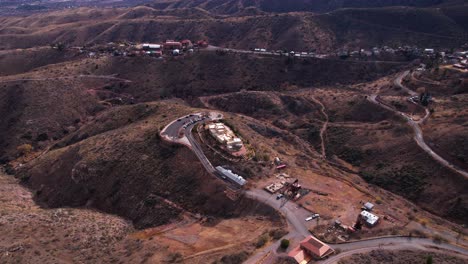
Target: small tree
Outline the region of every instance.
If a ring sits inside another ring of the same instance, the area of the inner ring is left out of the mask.
[[[21,145],[17,147],[17,152],[18,150],[19,155],[26,155],[30,153],[32,151],[33,147],[29,144],[24,144],[22,145]]]
[[[430,256],[427,256],[426,260],[426,264],[432,264],[433,263],[433,259],[432,255],[428,255]]]
[[[282,238],[281,243],[280,245],[282,249],[287,249],[289,247],[290,243],[291,242],[287,239],[283,239]]]

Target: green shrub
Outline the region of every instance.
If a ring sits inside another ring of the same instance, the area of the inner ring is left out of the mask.
[[[264,234],[259,237],[255,246],[257,247],[255,248],[260,248],[264,246],[268,241],[268,236],[265,234]]]
[[[282,249],[287,249],[289,247],[290,243],[291,242],[287,239],[283,239],[282,238],[281,243],[280,245]]]

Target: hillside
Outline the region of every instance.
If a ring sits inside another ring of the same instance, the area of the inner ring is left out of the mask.
[[[52,208],[68,206],[78,207],[87,206],[109,213],[120,215],[132,220],[136,227],[144,228],[166,224],[178,219],[187,211],[194,214],[198,213],[214,217],[238,217],[249,212],[247,204],[253,202],[243,199],[234,203],[225,196],[223,186],[204,171],[194,155],[187,148],[165,143],[159,138],[159,127],[172,118],[177,117],[177,113],[183,113],[184,108],[166,103],[149,105],[141,104],[105,112],[70,136],[73,140],[57,144],[54,149],[30,162],[18,172],[18,176],[24,184],[35,190],[35,199],[41,204]],[[265,214],[273,216],[272,220],[279,220],[271,208],[265,207]],[[103,121],[107,122],[101,127]],[[170,105],[172,110],[168,111]]]
[[[348,0],[340,1],[318,0],[290,0],[286,2],[281,0],[230,0],[212,1],[200,0],[196,1],[176,0],[157,0],[155,4],[149,4],[153,7],[163,9],[186,8],[199,7],[214,13],[225,14],[234,14],[246,8],[256,8],[265,12],[274,12],[278,13],[303,11],[314,12],[327,12],[344,8],[360,8],[398,6],[403,6],[426,7],[441,5],[450,5],[463,3],[462,1],[456,0],[455,1],[449,0],[380,0],[376,1],[368,0]]]
[[[209,263],[214,264],[287,263],[286,255],[310,234],[336,250],[328,261],[347,262],[417,262],[422,258],[420,252],[403,251],[408,243],[420,250],[466,255],[468,215],[468,72],[465,68],[468,45],[468,4],[458,0],[196,0],[48,1],[16,0],[0,3],[0,234],[0,263]],[[372,211],[379,221],[363,216],[363,210]],[[180,43],[153,45],[171,39]],[[433,255],[439,261],[445,256]],[[368,201],[374,208],[365,208]]]
[[[288,131],[300,137],[319,152],[321,147],[320,131],[325,119],[316,100],[322,102],[328,117],[328,127],[324,134],[324,146],[327,157],[331,160],[338,159],[350,164],[355,168],[359,169],[359,173],[364,180],[407,198],[413,201],[427,210],[457,222],[464,223],[468,212],[467,195],[463,192],[467,187],[466,180],[435,162],[413,142],[410,130],[405,123],[396,116],[370,103],[361,95],[361,91],[343,87],[339,89],[307,89],[295,91],[284,91],[280,93],[251,92],[231,93],[201,98],[205,105],[225,111],[244,114],[269,123],[265,132],[257,131],[267,137],[281,137],[283,131]],[[463,140],[461,133],[467,132],[465,128],[454,129],[458,126],[454,124],[447,128],[452,130],[450,134],[457,135],[458,141]],[[455,144],[455,139],[439,136],[437,144]],[[465,143],[456,148],[463,154]],[[258,130],[257,126],[252,129]]]
[[[175,9],[160,10],[148,7],[137,7],[130,9],[108,9],[98,10],[82,8],[30,15],[26,17],[0,17],[0,49],[26,48],[60,42],[75,46],[94,43],[105,43],[113,41],[158,42],[168,39],[181,39],[186,38],[194,40],[207,39],[211,44],[219,46],[248,49],[258,47],[266,47],[270,49],[311,50],[326,52],[345,47],[369,47],[385,45],[417,45],[423,47],[457,47],[467,41],[466,37],[468,29],[463,11],[467,6],[458,6],[440,9],[424,8],[391,7],[387,8],[343,9],[320,15],[308,13],[288,13],[276,14],[242,11],[242,16],[220,17],[198,7],[190,9]]]

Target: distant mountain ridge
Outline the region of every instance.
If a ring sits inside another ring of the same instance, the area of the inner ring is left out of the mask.
[[[189,8],[198,7],[217,14],[234,14],[240,12],[246,8],[258,8],[260,11],[278,13],[293,12],[301,12],[301,11],[322,13],[344,8],[373,8],[395,6],[428,7],[435,6],[442,6],[462,4],[467,2],[460,0],[290,0],[286,1],[282,0],[193,0],[156,0],[154,4],[149,5],[155,8],[162,9]]]

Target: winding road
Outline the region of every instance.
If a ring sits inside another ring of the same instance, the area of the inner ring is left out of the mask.
[[[373,103],[394,113],[401,116],[405,119],[409,126],[411,126],[414,132],[414,139],[417,144],[420,148],[431,156],[431,157],[442,165],[459,174],[468,179],[468,172],[461,169],[451,163],[436,153],[428,146],[424,140],[423,136],[423,132],[420,126],[430,115],[430,111],[425,107],[425,116],[420,120],[416,121],[411,117],[407,114],[399,111],[392,107],[386,104],[380,99],[378,94],[373,94],[368,96],[368,100]],[[402,84],[402,80],[409,74],[409,71],[406,71],[401,74],[394,80],[394,84],[404,90],[412,96],[417,96],[417,93],[411,90],[407,87]]]
[[[339,260],[354,254],[363,253],[367,253],[373,250],[417,250],[437,252],[457,256],[468,260],[468,250],[466,249],[449,244],[440,244],[434,243],[432,239],[420,238],[398,237],[390,237],[388,238],[382,238],[366,240],[348,243],[338,244],[332,245],[335,250],[340,249],[342,253],[332,256],[325,260],[317,262],[323,264],[331,264],[338,263]]]
[[[462,247],[444,243],[436,244],[431,239],[396,237],[384,237],[373,239],[339,244],[329,245],[334,249],[342,252],[318,263],[326,264],[336,263],[343,258],[358,253],[363,253],[371,251],[375,249],[390,249],[394,250],[415,249],[429,251],[434,251],[447,250],[464,258],[468,258],[468,250]],[[277,200],[275,196],[267,193],[261,189],[244,190],[244,196],[266,204],[279,211],[284,215],[288,224],[289,232],[284,238],[295,240],[301,240],[307,236],[311,235],[304,219],[311,213],[293,203],[287,203],[282,207],[282,200]],[[193,138],[192,131],[193,127],[199,123],[204,123],[206,119],[201,119],[201,114],[197,113],[182,117],[172,122],[163,129],[160,134],[163,139],[172,142],[186,145],[194,152],[201,162],[206,170],[213,176],[222,180],[216,173],[215,169],[204,153],[198,142]],[[243,263],[250,264],[258,264],[269,263],[270,257],[276,255],[276,250],[280,244],[279,240],[259,250],[246,261]],[[397,111],[390,107],[382,104],[377,101],[377,95],[373,95],[370,100],[375,103],[391,111]],[[222,118],[222,115],[212,111],[207,119],[213,121]],[[417,128],[419,127],[417,123],[413,121]],[[229,186],[230,183],[224,180]]]

